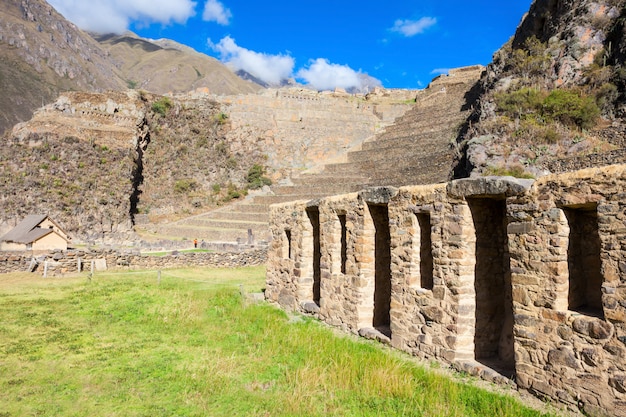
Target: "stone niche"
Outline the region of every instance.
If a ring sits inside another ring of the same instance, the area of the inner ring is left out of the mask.
[[[380,187],[314,201],[300,201],[271,206],[271,228],[273,238],[268,256],[266,297],[286,309],[299,311],[351,332],[377,339],[421,358],[435,359],[492,381],[513,384],[532,393],[587,412],[626,416],[626,165],[618,165],[543,177],[535,181],[501,177],[456,180],[446,184],[395,188]]]

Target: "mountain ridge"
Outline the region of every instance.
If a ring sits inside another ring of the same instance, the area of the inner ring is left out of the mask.
[[[121,35],[129,44],[125,46],[123,39],[117,42],[117,46],[99,42],[90,35],[69,22],[44,0],[0,0],[0,87],[4,93],[0,98],[0,132],[4,132],[17,123],[27,121],[36,109],[55,100],[62,91],[88,91],[101,92],[109,90],[121,91],[131,87],[137,87],[161,94],[169,92],[184,92],[202,88],[218,94],[234,94],[258,91],[261,87],[248,81],[243,80],[215,59],[169,40],[152,41],[134,36]],[[132,48],[139,43],[143,48]],[[125,53],[129,50],[134,53],[129,56]],[[172,73],[178,73],[179,77],[172,77]],[[109,42],[112,37],[104,35]]]

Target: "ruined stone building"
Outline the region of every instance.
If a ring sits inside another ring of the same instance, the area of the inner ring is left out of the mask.
[[[433,358],[489,380],[514,382],[521,389],[588,411],[626,416],[626,165],[616,165],[527,180],[504,177],[486,177],[425,186],[382,187],[311,201],[299,201],[271,206],[272,241],[268,261],[266,297],[284,308],[313,314],[329,324],[382,341],[421,358]]]

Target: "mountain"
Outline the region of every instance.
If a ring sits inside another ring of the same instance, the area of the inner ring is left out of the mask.
[[[154,40],[142,39],[130,31],[122,35],[92,35],[109,54],[129,87],[141,89],[160,94],[186,92],[197,89],[207,89],[210,93],[219,95],[226,94],[243,94],[256,92],[263,87],[259,84],[245,80],[239,77],[217,60],[205,54],[200,53],[189,47],[168,39]]]
[[[125,88],[125,83],[119,76],[108,55],[95,40],[59,15],[49,4],[42,0],[0,0],[0,89],[4,92],[0,98],[0,133],[18,122],[25,121],[31,117],[33,110],[55,99],[60,91],[69,90],[99,91]]]
[[[109,90],[119,91],[134,87],[158,93],[183,92],[201,88],[216,94],[234,94],[254,92],[260,89],[259,85],[241,79],[216,60],[193,49],[169,40],[152,41],[140,38],[133,34],[96,36],[100,42],[68,21],[44,0],[0,0],[0,89],[4,92],[0,98],[0,134],[17,123],[29,120],[34,110],[53,101],[64,91],[78,91],[101,92]]]

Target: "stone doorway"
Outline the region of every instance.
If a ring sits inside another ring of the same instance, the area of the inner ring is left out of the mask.
[[[467,202],[471,211],[476,235],[474,289],[475,287],[475,317],[474,354],[475,360],[486,365],[508,377],[513,376],[515,365],[513,331],[512,293],[508,245],[506,211],[506,200],[494,198],[468,198]]]
[[[389,220],[388,208],[387,205],[380,205],[368,204],[368,207],[374,229],[374,308],[372,325],[379,331],[389,337],[391,336],[390,323],[391,287],[391,254]]]
[[[321,273],[320,266],[321,256],[320,233],[319,207],[311,207],[306,209],[306,212],[311,225],[312,241],[312,272],[313,284],[312,288],[313,302],[319,306],[320,304],[320,295]]]

